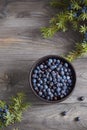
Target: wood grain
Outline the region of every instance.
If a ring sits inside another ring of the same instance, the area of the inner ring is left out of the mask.
[[[62,55],[67,53],[72,49],[73,49],[75,42],[80,41],[80,37],[78,33],[70,30],[65,33],[59,32],[52,38],[50,39],[45,39],[41,36],[40,29],[43,26],[47,26],[50,18],[54,14],[53,9],[49,7],[49,0],[0,0],[0,99],[4,99],[8,102],[10,95],[14,95],[18,92],[23,91],[26,93],[27,97],[27,101],[31,102],[32,103],[32,107],[25,112],[23,116],[23,119],[21,123],[18,123],[13,126],[9,126],[8,128],[4,128],[3,130],[13,130],[14,126],[19,128],[19,130],[44,130],[42,129],[49,130],[66,130],[64,129],[71,130],[86,130],[87,128],[87,123],[86,125],[87,119],[87,55],[86,55],[82,58],[80,58],[72,63],[75,68],[77,76],[77,82],[76,87],[72,95],[66,100],[65,101],[58,104],[52,104],[46,103],[40,100],[35,96],[31,90],[28,82],[28,78],[29,72],[34,62],[39,58],[43,56],[51,54]],[[82,102],[80,102],[76,99],[80,96],[84,95],[86,99]],[[62,117],[60,113],[65,110],[68,111],[67,115],[66,117]],[[79,122],[75,122],[74,119],[77,115],[81,117],[81,121]]]

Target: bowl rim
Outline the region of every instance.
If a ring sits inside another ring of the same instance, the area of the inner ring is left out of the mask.
[[[70,96],[71,96],[75,88],[76,84],[76,73],[75,69],[71,63],[67,60],[61,56],[57,55],[47,55],[45,56],[44,56],[35,61],[30,70],[28,76],[29,87],[31,88],[35,96],[39,98],[41,100],[48,103],[59,103],[65,100]],[[61,59],[69,64],[73,70],[75,78],[74,76],[74,83],[71,91],[68,95],[61,99],[57,100],[54,101],[53,99],[53,101],[47,100],[39,96],[35,91],[32,84],[32,73],[35,67],[39,64],[41,64],[39,63],[46,59],[48,59],[49,58],[57,58]]]

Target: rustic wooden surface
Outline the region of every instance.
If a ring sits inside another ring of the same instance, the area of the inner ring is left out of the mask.
[[[69,98],[63,102],[58,104],[52,104],[46,103],[40,100],[35,96],[31,90],[29,85],[28,84],[28,74],[30,70],[33,63],[39,58],[46,55],[51,54],[56,54],[58,55],[65,54],[73,48],[74,44],[74,43],[78,41],[80,36],[76,33],[72,31],[69,30],[66,34],[60,32],[56,34],[53,38],[49,39],[43,39],[40,32],[40,27],[48,25],[48,21],[53,14],[53,9],[49,7],[49,3],[48,5],[49,0],[0,0],[0,99],[4,99],[8,102],[10,95],[14,95],[18,92],[23,91],[26,93],[27,97],[27,101],[31,102],[32,103],[32,107],[25,112],[23,116],[23,119],[21,123],[19,123],[2,130],[13,130],[13,128],[17,127],[21,130],[77,130],[87,130],[87,56],[80,58],[74,62],[73,63],[74,66],[76,70],[77,76],[77,82],[75,90],[70,98]],[[85,100],[83,102],[79,102],[76,98],[83,95],[85,96]],[[61,117],[60,112],[65,110],[69,112],[68,113],[66,117]],[[75,122],[74,119],[77,115],[81,117],[81,121],[79,122]]]

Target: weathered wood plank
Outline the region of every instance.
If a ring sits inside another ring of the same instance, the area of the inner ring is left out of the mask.
[[[42,129],[51,130],[64,130],[66,129],[71,130],[75,129],[73,130],[86,130],[87,128],[87,116],[85,112],[87,111],[87,105],[83,103],[84,104],[80,104],[76,103],[77,104],[64,104],[60,105],[62,104],[49,105],[45,106],[33,107],[27,111],[24,115],[22,122],[15,125],[14,126],[14,127],[18,127],[21,130],[27,129],[28,130],[44,130]],[[65,117],[61,116],[61,111],[64,111],[65,110],[67,111],[67,115]],[[78,115],[79,116],[81,117],[81,121],[80,122],[76,122],[75,119]],[[12,128],[11,126],[7,128],[4,130],[8,130]]]
[[[6,64],[5,65],[3,60],[2,59],[1,73],[0,71],[1,83],[0,88],[2,91],[0,93],[1,93],[0,96],[3,100],[3,96],[5,98],[9,98],[6,96],[10,94],[14,94],[18,91],[25,91],[27,95],[30,102],[35,105],[36,104],[46,104],[40,100],[35,96],[34,95],[29,86],[28,79],[28,75],[32,65],[34,62],[35,61],[31,59],[27,60],[26,59],[24,60],[20,59],[22,60],[16,59],[15,61],[13,58],[13,61],[9,59],[10,60],[6,60]],[[85,98],[84,102],[87,103],[87,74],[85,70],[87,69],[87,65],[86,67],[87,61],[85,63],[84,61],[87,59],[79,59],[74,63],[73,64],[76,70],[77,76],[77,82],[76,87],[72,95],[72,96],[63,102],[64,103],[74,103],[78,102],[77,99],[80,96],[84,95],[85,97]],[[7,79],[6,80],[5,75],[8,75],[9,79]],[[83,66],[81,63],[83,62],[84,62]],[[4,94],[5,92],[6,94],[6,95]],[[78,65],[79,63],[79,67]],[[84,69],[81,69],[82,68]]]

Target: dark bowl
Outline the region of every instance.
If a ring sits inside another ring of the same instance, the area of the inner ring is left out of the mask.
[[[62,57],[55,55],[48,55],[46,56],[45,56],[37,60],[32,67],[30,72],[29,75],[28,79],[29,81],[30,86],[35,95],[42,100],[46,102],[48,102],[52,103],[53,102],[54,103],[63,101],[71,95],[75,87],[76,81],[76,73],[74,68],[71,63]],[[72,79],[72,84],[70,92],[65,96],[62,98],[60,98],[56,100],[48,100],[44,98],[40,97],[34,89],[32,81],[32,75],[35,68],[43,62],[47,60],[48,59],[50,58],[55,58],[61,60],[61,62],[66,63],[64,62],[68,63],[70,69],[71,69],[73,80]]]

